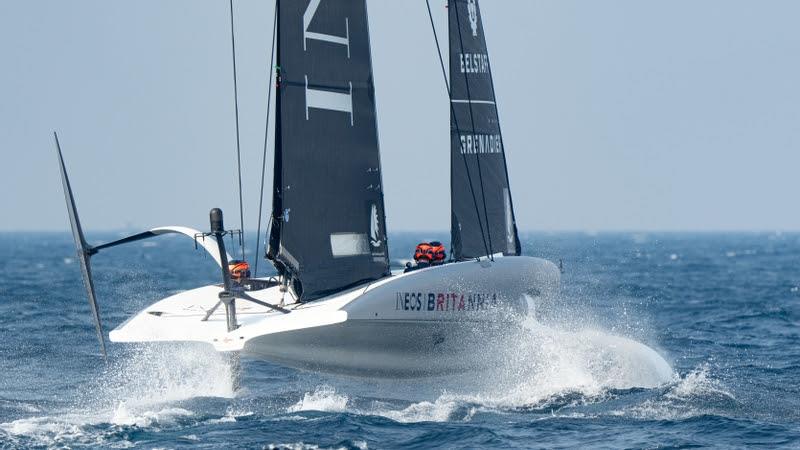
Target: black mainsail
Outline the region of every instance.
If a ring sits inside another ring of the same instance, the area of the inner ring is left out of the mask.
[[[461,260],[492,254],[520,255],[520,248],[510,191],[505,156],[481,14],[477,0],[449,0],[450,97],[452,105],[451,112],[451,206],[452,212],[451,235],[454,259]]]
[[[304,301],[313,300],[363,282],[377,279],[390,274],[385,227],[384,205],[376,121],[375,98],[365,0],[278,0],[278,82],[272,227],[268,254],[280,272],[291,280],[294,291]]]

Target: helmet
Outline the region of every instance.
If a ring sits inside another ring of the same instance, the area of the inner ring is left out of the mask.
[[[426,242],[418,244],[415,250],[414,259],[417,262],[432,262],[434,254],[433,253],[432,246]]]
[[[435,264],[439,264],[443,262],[446,258],[446,251],[444,246],[441,242],[433,241],[428,244],[431,246],[431,250],[432,256],[431,261]]]
[[[229,270],[231,279],[235,280],[239,280],[245,278],[249,278],[251,275],[249,265],[246,261],[240,260],[231,260],[228,265]]]

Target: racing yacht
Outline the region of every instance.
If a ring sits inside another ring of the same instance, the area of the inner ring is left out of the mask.
[[[210,254],[219,266],[222,282],[178,293],[153,303],[108,333],[111,342],[201,342],[219,351],[249,356],[300,369],[372,377],[418,377],[450,374],[483,368],[502,356],[503,339],[527,315],[532,304],[558,291],[560,271],[551,261],[522,255],[509,184],[505,154],[478,0],[450,0],[448,10],[450,58],[449,94],[451,126],[451,254],[447,262],[404,272],[391,271],[388,252],[366,0],[278,0],[276,4],[276,102],[273,193],[267,256],[276,269],[273,277],[253,278],[227,253],[224,237],[238,232],[225,229],[221,209],[211,209],[209,232],[174,226],[156,228],[105,244],[90,246],[83,234],[57,134],[55,140],[71,226],[101,348],[105,356],[105,337],[95,294],[90,263],[91,255],[116,246],[169,233],[183,234]]]

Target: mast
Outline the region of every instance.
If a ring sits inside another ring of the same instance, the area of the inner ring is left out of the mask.
[[[461,260],[499,253],[507,255],[519,255],[521,251],[509,185],[505,155],[481,14],[477,0],[449,0],[450,95],[451,107],[451,206],[452,210],[451,235],[454,259]]]
[[[384,208],[374,91],[365,0],[312,0],[296,1],[278,0],[277,88],[274,179],[272,223],[268,256],[301,300],[313,300],[390,274],[384,219]]]

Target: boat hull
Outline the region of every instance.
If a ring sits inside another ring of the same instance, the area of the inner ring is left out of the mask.
[[[381,377],[418,377],[433,376],[466,371],[484,363],[484,358],[475,359],[475,355],[484,354],[485,348],[490,344],[473,334],[474,324],[459,323],[411,322],[380,320],[348,320],[340,324],[261,336],[250,340],[245,347],[245,354],[291,367],[314,371],[358,376]]]
[[[261,310],[255,305],[236,302],[241,325],[237,330],[226,332],[223,315],[217,312],[208,322],[200,322],[190,311],[200,312],[214,304],[213,289],[200,292],[190,291],[155,304],[111,333],[111,340],[131,342],[145,341],[188,340],[208,342],[221,351],[240,351],[245,355],[300,369],[367,377],[418,377],[442,375],[474,370],[500,363],[505,356],[503,343],[528,313],[531,301],[541,301],[558,291],[560,273],[556,266],[544,259],[525,257],[504,257],[489,261],[474,261],[455,263],[397,275],[313,302],[289,306],[290,314],[283,314]],[[272,304],[280,301],[278,288],[272,288],[250,294]],[[177,309],[180,302],[184,303],[179,316]]]

